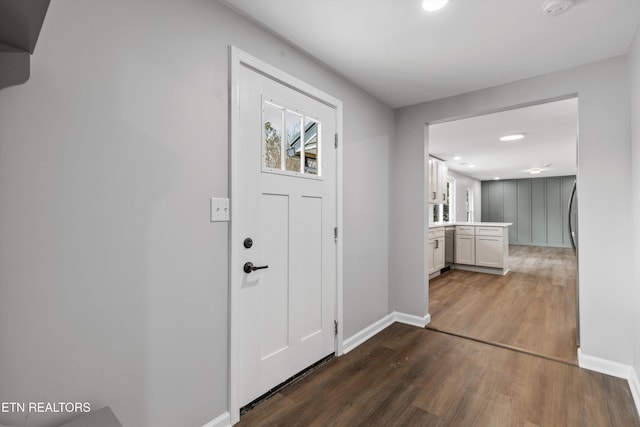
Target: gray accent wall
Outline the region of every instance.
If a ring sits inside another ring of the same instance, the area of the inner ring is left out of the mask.
[[[32,76],[26,84],[0,90],[0,375],[0,401],[89,401],[94,409],[109,405],[125,427],[201,426],[227,411],[229,223],[210,223],[209,198],[228,196],[228,93],[229,45],[235,46],[344,101],[344,232],[344,329],[345,339],[388,314],[389,161],[394,127],[394,111],[316,61],[216,1],[190,0],[66,0],[51,2],[31,65]],[[12,414],[0,413],[0,426],[56,427],[74,416],[62,414]]]
[[[575,176],[563,176],[512,180],[482,181],[482,202],[483,210],[482,221],[493,222],[510,222],[514,224],[509,227],[509,244],[560,247],[571,247],[568,230],[567,219],[568,204]]]
[[[638,303],[632,299],[632,248],[631,227],[638,222],[632,216],[631,190],[632,184],[630,100],[629,89],[629,61],[625,55],[556,72],[396,110],[396,140],[391,159],[390,262],[390,299],[394,310],[422,317],[428,313],[428,282],[425,278],[426,266],[425,222],[422,204],[416,201],[424,200],[425,161],[429,148],[429,140],[425,130],[425,124],[529,105],[536,102],[555,100],[577,95],[579,116],[578,131],[578,186],[580,229],[579,255],[581,352],[586,355],[630,365],[634,359],[634,321]],[[541,188],[532,185],[532,198],[543,200]],[[611,221],[611,204],[603,201],[616,200],[615,220]],[[532,222],[532,238],[543,224]]]

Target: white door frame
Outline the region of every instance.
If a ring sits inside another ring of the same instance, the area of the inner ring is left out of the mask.
[[[240,108],[239,104],[240,84],[240,67],[247,67],[275,81],[327,105],[335,110],[336,118],[336,133],[342,137],[342,102],[335,98],[231,45],[230,47],[230,80],[229,84],[230,118],[229,150],[230,156],[229,172],[230,218],[230,230],[229,251],[230,255],[229,274],[229,325],[228,380],[228,405],[232,425],[238,422],[240,417],[239,386],[239,289],[237,285],[240,281],[242,271],[240,261],[241,237],[238,228],[238,224],[234,220],[238,202],[236,198],[238,181],[238,163],[244,160],[238,158]],[[343,193],[342,138],[336,150],[336,197],[336,219],[339,232],[337,241],[336,262],[336,318],[338,325],[335,351],[337,355],[343,354],[343,245],[342,241],[343,219]]]

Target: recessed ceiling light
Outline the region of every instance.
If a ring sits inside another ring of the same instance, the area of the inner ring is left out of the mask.
[[[501,137],[500,138],[501,141],[515,141],[523,139],[525,136],[525,134],[510,134],[512,135],[508,135]]]
[[[494,177],[494,180],[500,180],[500,177]]]
[[[469,167],[471,168],[475,168],[476,166],[472,164],[470,164]]]
[[[529,170],[529,173],[532,174],[540,174],[542,171],[542,169],[538,168],[533,168]]]
[[[433,12],[442,9],[447,4],[449,0],[423,0],[422,3],[422,7],[425,11],[429,12]]]
[[[454,160],[460,160],[463,158],[460,156],[456,156],[455,155]]]

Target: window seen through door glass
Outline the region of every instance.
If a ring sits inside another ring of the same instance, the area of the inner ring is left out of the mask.
[[[263,109],[264,117],[263,165],[272,172],[279,170],[301,174],[319,176],[321,175],[321,147],[320,134],[321,122],[272,103],[265,101]]]
[[[301,137],[302,121],[303,117],[286,109],[285,119],[286,137],[286,145],[285,170],[295,172],[301,172],[301,163],[300,159],[302,147],[301,142]]]
[[[264,102],[264,129],[265,133],[264,144],[264,166],[268,168],[281,169],[282,159],[281,153],[282,127],[282,108],[268,102]]]
[[[318,136],[320,123],[305,116],[304,125],[304,172],[308,174],[317,175],[318,171],[319,158],[318,153]]]

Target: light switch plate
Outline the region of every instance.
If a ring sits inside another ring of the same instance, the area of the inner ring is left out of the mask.
[[[229,198],[211,198],[211,222],[229,221]]]

